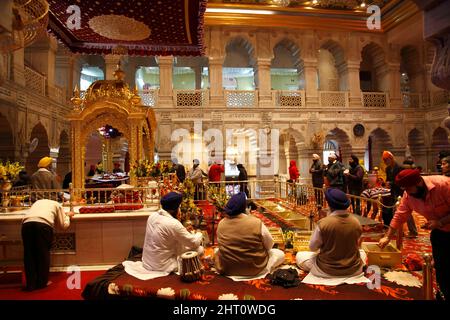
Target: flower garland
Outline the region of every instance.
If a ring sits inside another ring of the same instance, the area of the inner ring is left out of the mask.
[[[189,220],[194,220],[200,218],[201,214],[200,209],[196,205],[194,201],[195,186],[191,179],[185,179],[181,186],[180,190],[183,194],[183,198],[182,202],[180,206],[180,211],[181,213],[179,219],[182,222],[186,222]]]

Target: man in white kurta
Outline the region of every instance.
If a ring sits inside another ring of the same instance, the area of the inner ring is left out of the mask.
[[[170,192],[161,199],[161,203],[162,209],[149,216],[147,223],[142,259],[144,268],[150,271],[174,272],[178,270],[178,262],[180,255],[187,251],[191,251],[204,252],[201,246],[202,236],[201,232],[191,233],[176,218],[177,213],[182,200],[182,195],[175,192]]]

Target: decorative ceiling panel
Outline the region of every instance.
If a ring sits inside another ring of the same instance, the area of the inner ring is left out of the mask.
[[[91,54],[111,54],[118,48],[126,51],[128,55],[163,55],[196,56],[204,54],[203,37],[203,23],[207,0],[89,0],[49,0],[50,10],[49,31],[55,35],[73,52]]]

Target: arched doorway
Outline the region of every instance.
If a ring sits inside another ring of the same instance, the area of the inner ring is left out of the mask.
[[[277,44],[273,49],[274,57],[271,62],[271,90],[303,90],[305,87],[304,70],[303,61],[300,56],[300,48],[290,40],[284,39]]]
[[[250,42],[243,38],[237,37],[229,42],[226,48],[226,56],[223,65],[223,88],[226,90],[255,90],[256,84],[255,74],[256,62],[253,56],[254,52],[253,47]]]
[[[12,129],[9,122],[7,118],[0,113],[0,161],[6,162],[7,160],[14,161],[15,159],[15,152]]]
[[[352,147],[350,143],[350,140],[346,132],[338,128],[334,128],[333,130],[329,131],[325,138],[323,156],[324,163],[327,164],[328,155],[331,151],[335,151],[342,162],[346,158],[350,157],[352,151]]]
[[[384,150],[390,151],[393,147],[389,134],[384,130],[380,128],[377,128],[371,132],[368,139],[368,143],[367,154],[369,165],[369,170],[371,170],[376,166],[380,168],[384,168],[384,164],[382,160],[382,154]]]
[[[432,168],[431,171],[437,171],[436,164],[439,159],[438,155],[440,151],[450,151],[450,145],[448,137],[448,133],[444,128],[440,127],[439,127],[434,130],[432,137],[431,154],[432,155],[431,159],[431,163],[429,163],[429,168]]]
[[[318,53],[318,70],[319,90],[324,91],[342,91],[347,90],[348,86],[346,77],[344,75],[347,70],[343,47],[333,40],[329,40],[323,43]]]
[[[421,166],[424,170],[428,169],[426,153],[425,142],[424,136],[422,132],[415,128],[409,132],[408,137],[408,144],[411,155],[414,161],[416,166]]]
[[[389,83],[386,78],[387,75],[383,73],[383,69],[386,65],[385,58],[385,54],[382,48],[377,44],[372,42],[364,46],[361,54],[362,58],[360,66],[360,83],[361,91],[366,92],[383,92],[388,91]]]
[[[29,175],[32,175],[38,169],[37,165],[39,161],[42,157],[49,156],[50,152],[48,140],[48,136],[46,130],[42,124],[38,123],[33,129],[30,136],[30,153],[26,161],[25,168]]]
[[[293,135],[288,132],[280,135],[279,140],[279,171],[277,171],[281,174],[286,174],[289,180],[289,170],[288,170],[291,160],[295,160],[297,164],[297,167],[300,167],[299,162],[298,164],[299,154],[296,140]]]

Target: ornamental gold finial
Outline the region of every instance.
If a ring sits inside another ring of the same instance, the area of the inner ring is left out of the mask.
[[[113,74],[115,80],[124,80],[125,75],[124,71],[121,68],[121,63],[120,58],[117,64],[117,67]]]
[[[77,85],[76,85],[73,93],[73,97],[71,99],[72,104],[73,104],[75,109],[78,109],[82,102],[82,99],[80,97],[80,90],[79,90]]]

